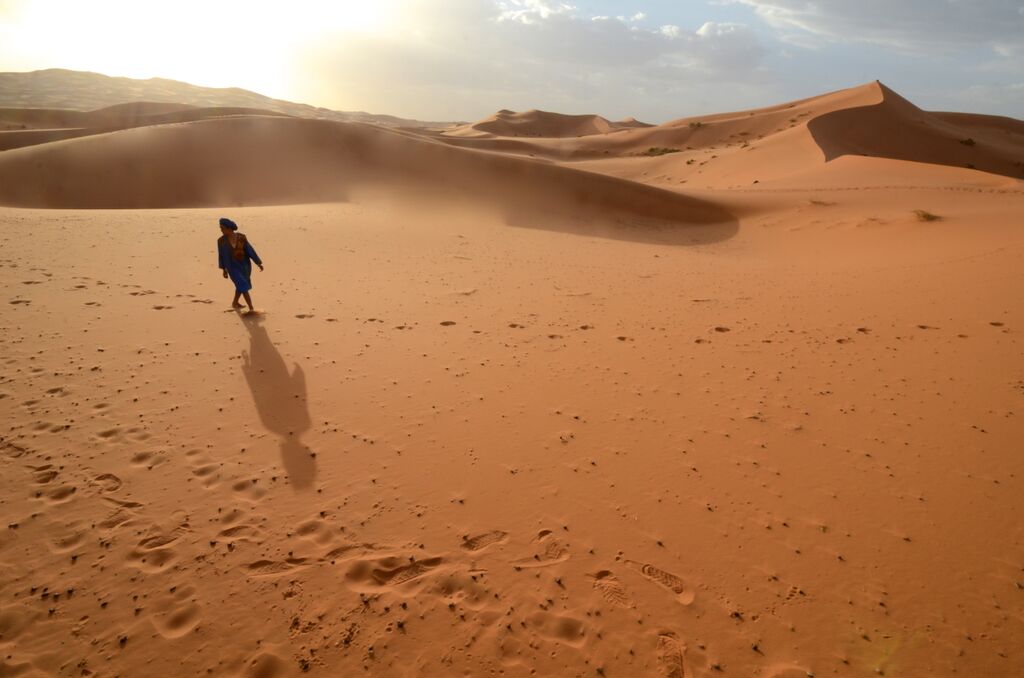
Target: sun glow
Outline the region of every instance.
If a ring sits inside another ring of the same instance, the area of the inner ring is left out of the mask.
[[[226,0],[182,0],[172,3],[153,3],[124,0],[100,0],[92,2],[65,2],[50,0],[0,1],[0,70],[30,70],[53,67],[92,71],[136,78],[164,77],[212,87],[242,87],[280,98],[294,95],[293,80],[302,46],[310,41],[384,32],[393,20],[397,0],[337,1],[296,0],[273,2]]]

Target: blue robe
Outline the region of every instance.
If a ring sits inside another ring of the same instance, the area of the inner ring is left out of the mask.
[[[238,293],[247,292],[252,289],[251,276],[252,267],[251,262],[255,261],[257,265],[263,265],[261,260],[246,237],[244,250],[245,256],[242,261],[237,261],[233,256],[233,252],[226,236],[221,236],[218,240],[218,264],[220,268],[226,270]]]

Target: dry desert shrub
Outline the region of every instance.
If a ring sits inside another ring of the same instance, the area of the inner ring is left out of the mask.
[[[927,211],[918,209],[913,211],[916,216],[918,221],[927,222],[931,222],[936,221],[941,219],[941,217]]]
[[[640,154],[646,156],[660,156],[662,155],[680,152],[680,149],[661,147],[652,147]]]

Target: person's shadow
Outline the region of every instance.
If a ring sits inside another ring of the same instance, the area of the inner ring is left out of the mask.
[[[279,437],[283,465],[290,481],[297,491],[311,487],[316,475],[315,453],[301,443],[301,438],[311,425],[304,372],[297,363],[290,374],[283,358],[272,342],[259,315],[240,315],[249,333],[250,341],[249,350],[242,353],[242,368],[262,424],[267,429]]]

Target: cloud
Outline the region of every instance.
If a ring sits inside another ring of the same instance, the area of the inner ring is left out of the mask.
[[[499,108],[541,108],[665,119],[692,113],[697,92],[726,91],[725,106],[759,86],[757,74],[764,51],[754,33],[740,24],[706,22],[700,29],[643,27],[641,14],[618,17],[586,15],[573,4],[548,0],[503,0],[489,4],[473,0],[404,0],[399,13],[402,22],[383,33],[337,38],[328,36],[307,46],[305,57],[307,97],[321,101],[332,91],[344,93],[324,103],[333,107],[381,110],[427,119],[460,119],[488,114]]]
[[[997,114],[1003,112],[1012,114],[1024,110],[1024,82],[1011,82],[997,85],[981,84],[958,88],[938,89],[921,93],[930,101],[929,110],[976,111],[979,101],[985,101],[988,109]]]
[[[501,0],[497,4],[500,11],[497,17],[498,21],[514,21],[526,24],[534,24],[556,15],[572,14],[576,7],[565,3],[554,3],[543,0]]]
[[[989,48],[1001,53],[1019,53],[1024,46],[1024,5],[1018,0],[725,0],[731,4],[749,5],[768,24],[783,31],[796,31],[835,41],[875,43],[910,51],[946,53],[967,48]]]

